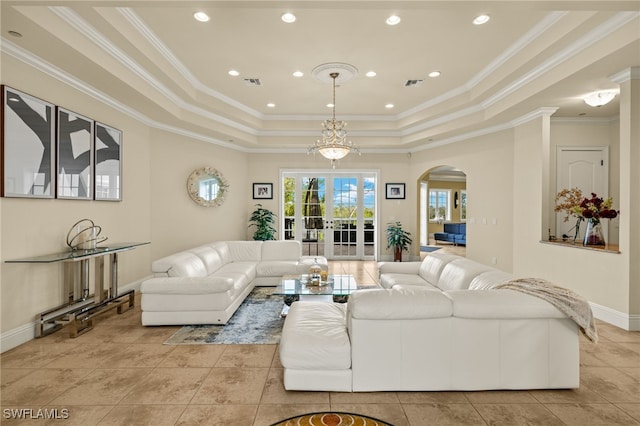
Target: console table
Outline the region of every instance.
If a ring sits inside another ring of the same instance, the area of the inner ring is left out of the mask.
[[[93,317],[116,307],[119,314],[134,306],[134,289],[119,295],[118,288],[118,253],[134,249],[139,246],[149,244],[149,242],[126,242],[108,244],[88,250],[74,250],[27,258],[8,260],[4,263],[21,263],[44,264],[62,262],[64,266],[63,278],[67,300],[64,304],[39,314],[37,318],[36,333],[37,338],[53,333],[66,325],[70,326],[70,337],[75,337],[93,328]],[[107,255],[110,259],[110,284],[108,290],[104,286],[104,260]],[[90,295],[90,265],[93,260],[95,277],[94,284],[94,293]]]

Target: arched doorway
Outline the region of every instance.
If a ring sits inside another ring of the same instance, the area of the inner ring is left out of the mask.
[[[436,247],[461,255],[466,255],[466,213],[467,175],[461,170],[449,164],[428,169],[419,179],[420,196],[419,217],[419,229],[421,258]],[[446,231],[454,231],[450,237],[441,235]]]

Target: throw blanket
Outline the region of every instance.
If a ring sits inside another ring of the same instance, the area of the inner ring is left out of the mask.
[[[594,343],[598,341],[598,336],[591,308],[587,301],[581,296],[570,290],[538,278],[519,278],[495,286],[494,289],[510,289],[538,297],[550,303],[566,315],[575,322],[586,337]]]

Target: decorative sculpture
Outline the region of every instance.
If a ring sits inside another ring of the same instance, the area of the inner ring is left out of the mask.
[[[106,241],[109,237],[101,236],[100,235],[102,228],[89,219],[81,219],[72,226],[67,235],[66,241],[68,246],[73,250],[92,250],[96,249],[97,244]]]

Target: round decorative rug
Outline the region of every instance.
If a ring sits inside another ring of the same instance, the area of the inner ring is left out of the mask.
[[[323,412],[319,413],[312,413],[294,417],[275,423],[270,426],[394,426],[389,423],[369,417],[351,413],[333,412]]]

